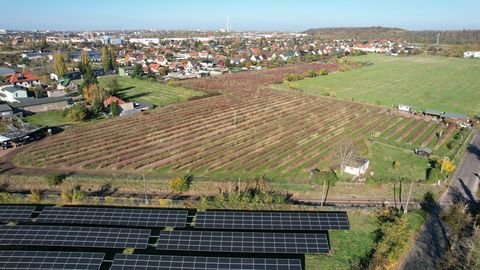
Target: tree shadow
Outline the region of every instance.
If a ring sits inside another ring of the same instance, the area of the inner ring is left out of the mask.
[[[127,93],[118,93],[118,97],[121,99],[127,100],[131,101],[136,99],[139,98],[143,97],[148,96],[152,93],[150,92],[141,92],[143,93],[139,93],[131,95],[127,95]]]
[[[412,249],[403,266],[403,269],[435,269],[437,263],[447,250],[450,244],[449,242],[447,229],[440,217],[441,211],[441,207],[438,202],[435,201],[431,192],[426,193],[422,202],[421,201],[421,206],[424,211],[428,213],[428,217],[422,230],[415,244],[415,248]]]
[[[130,90],[135,88],[135,86],[132,86],[128,87],[120,88],[118,92],[122,92]]]
[[[466,203],[473,208],[476,208],[478,202],[477,201],[472,193],[472,192],[468,186],[466,185],[465,185],[464,181],[460,178],[459,177],[459,181],[463,190],[465,194],[468,198],[465,199],[467,199]]]
[[[467,151],[470,153],[475,154],[478,160],[479,159],[480,161],[480,148],[478,146],[471,144],[470,143],[467,147]]]

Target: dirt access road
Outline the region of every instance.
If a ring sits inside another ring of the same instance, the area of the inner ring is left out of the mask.
[[[478,203],[476,196],[479,187],[480,167],[480,129],[467,147],[467,151],[458,168],[452,178],[449,186],[445,193],[440,197],[438,209],[434,211],[427,220],[414,245],[411,249],[400,269],[409,270],[436,269],[440,260],[449,246],[447,229],[441,220],[439,215],[441,209],[446,209],[453,203],[459,203],[474,204]]]

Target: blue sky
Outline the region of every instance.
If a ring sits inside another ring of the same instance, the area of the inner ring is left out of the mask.
[[[77,30],[142,29],[216,29],[225,27],[227,15],[229,16],[234,30],[261,30],[300,31],[316,27],[382,26],[399,27],[413,30],[440,29],[480,29],[480,0],[407,0],[397,1],[381,0],[344,0],[340,1],[330,0],[243,0],[239,1],[225,0],[128,0],[83,0],[79,1],[61,0],[22,0],[20,4],[0,0],[0,29],[37,30]]]

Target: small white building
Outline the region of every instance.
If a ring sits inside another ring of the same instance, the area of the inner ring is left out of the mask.
[[[399,111],[410,112],[412,111],[412,107],[408,105],[400,104],[399,103],[398,108]]]
[[[5,86],[1,86],[0,89],[0,100],[5,101],[10,103],[14,102],[18,102],[18,99],[25,98],[27,98],[27,92],[24,88],[16,87],[11,85],[7,85]]]
[[[357,158],[353,159],[345,166],[344,172],[348,173],[349,174],[357,176],[357,177],[365,173],[367,170],[369,166],[369,160],[365,159]]]

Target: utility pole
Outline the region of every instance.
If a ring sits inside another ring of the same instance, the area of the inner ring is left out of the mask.
[[[411,196],[413,189],[413,183],[415,182],[411,181],[411,183],[410,187],[409,192],[405,206],[404,213],[405,215],[408,211],[408,206]]]
[[[440,34],[439,32],[437,35],[436,44],[437,49],[439,45]]]
[[[147,186],[145,176],[143,173],[144,188],[145,196],[145,204],[148,205],[149,203],[147,192]]]

